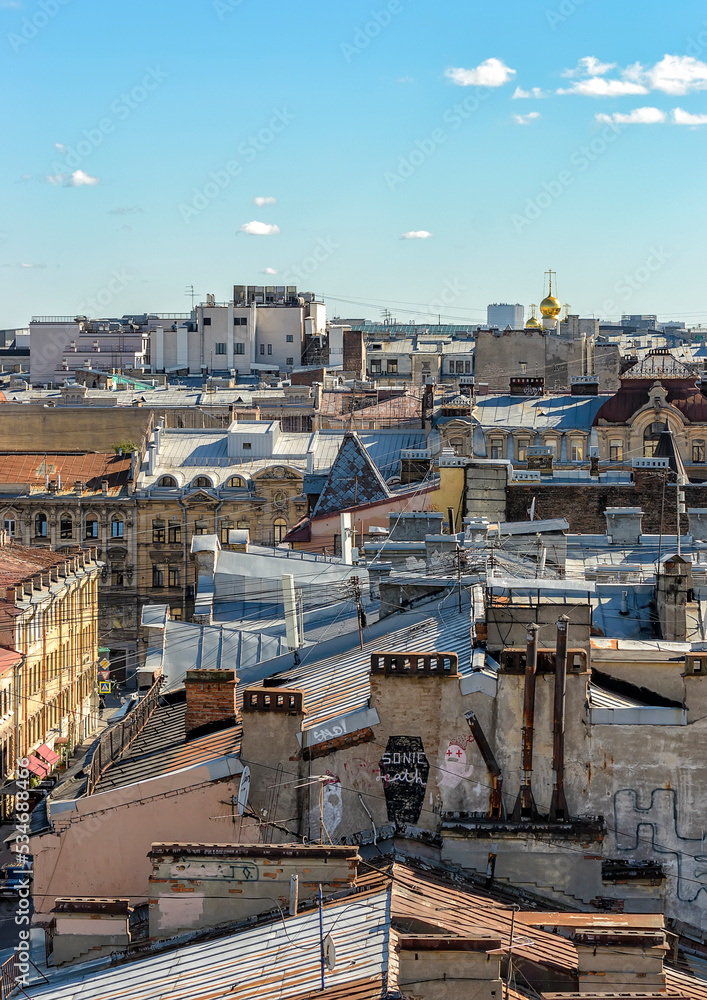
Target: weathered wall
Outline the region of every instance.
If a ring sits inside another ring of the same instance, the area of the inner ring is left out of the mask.
[[[0,450],[14,452],[35,451],[39,445],[43,450],[60,452],[77,448],[99,452],[110,452],[116,444],[128,440],[140,447],[147,433],[153,411],[137,407],[85,408],[80,407],[58,408],[9,403],[2,406],[2,418],[0,422]]]

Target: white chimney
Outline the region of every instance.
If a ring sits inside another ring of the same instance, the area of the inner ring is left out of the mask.
[[[353,533],[352,526],[352,516],[350,512],[345,512],[340,515],[341,533],[341,543],[342,561],[347,565],[353,565],[352,538]]]

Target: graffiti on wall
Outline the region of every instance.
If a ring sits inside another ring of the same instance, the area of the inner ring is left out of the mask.
[[[467,747],[475,742],[471,734],[458,737],[452,737],[444,754],[440,769],[440,787],[450,789],[455,788],[463,781],[471,777],[474,770],[474,765],[467,762]]]
[[[418,821],[424,802],[430,767],[421,738],[417,736],[391,736],[388,741],[380,762],[380,773],[384,788],[388,816],[389,820],[397,825],[413,824]]]
[[[614,794],[614,830],[618,852],[643,852],[654,853],[677,877],[677,899],[686,902],[695,902],[702,893],[707,893],[707,834],[701,838],[686,838],[679,833],[679,818],[677,794],[673,789],[659,788],[651,791],[649,804],[644,807],[639,806],[638,792],[634,789],[621,789]]]
[[[357,792],[365,792],[373,790],[380,779],[380,770],[378,766],[363,757],[353,757],[345,762],[344,769],[346,780],[345,785]]]

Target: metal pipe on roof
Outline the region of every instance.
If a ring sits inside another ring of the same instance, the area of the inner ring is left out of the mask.
[[[537,664],[537,634],[540,626],[532,622],[528,627],[524,692],[521,771],[520,788],[512,816],[513,821],[536,819],[538,814],[532,791],[532,772],[534,725],[535,687]]]
[[[565,822],[570,818],[564,792],[564,742],[567,657],[567,637],[569,618],[564,614],[557,622],[557,639],[555,659],[555,677],[553,731],[553,790],[549,815],[550,821]]]
[[[472,710],[464,714],[469,727],[487,768],[492,782],[492,786],[489,797],[489,817],[505,821],[506,815],[502,794],[503,778],[501,770],[476,715]]]

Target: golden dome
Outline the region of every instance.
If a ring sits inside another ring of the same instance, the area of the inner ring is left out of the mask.
[[[561,305],[558,300],[551,294],[542,300],[540,307],[541,315],[544,317],[557,318],[561,311]]]
[[[541,328],[541,324],[535,316],[531,316],[527,321],[525,325],[525,329],[536,329]]]

